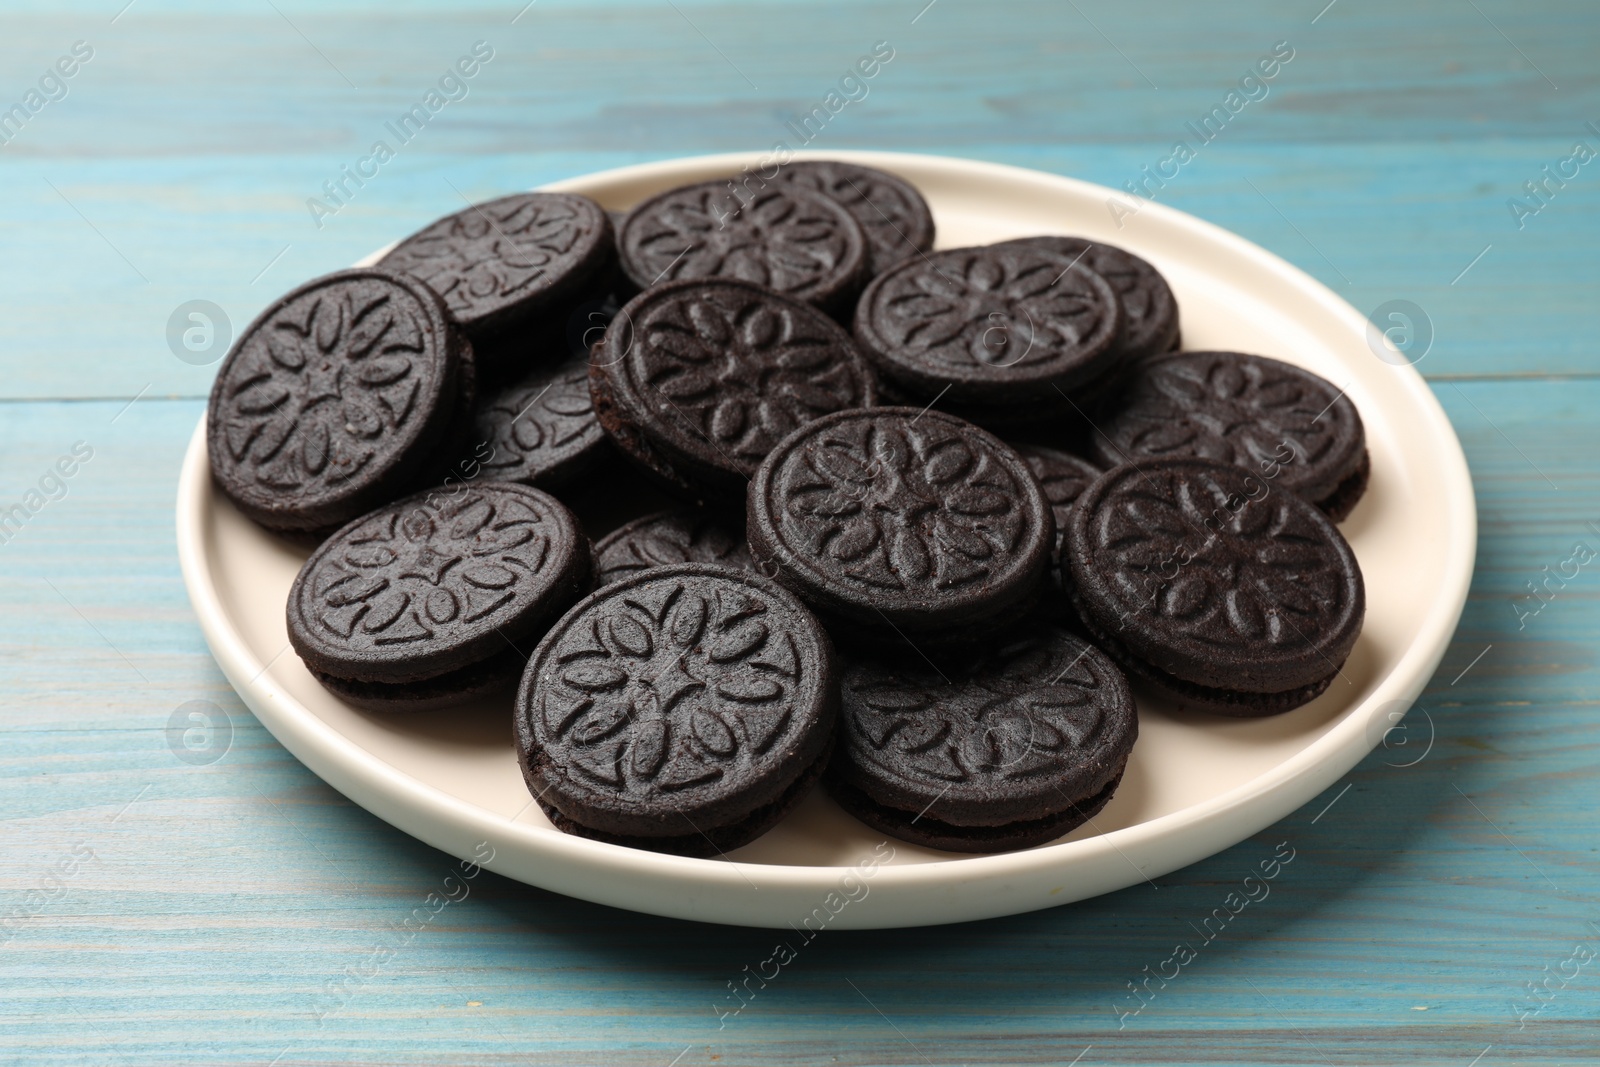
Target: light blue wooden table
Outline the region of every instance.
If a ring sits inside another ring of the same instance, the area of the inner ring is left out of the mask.
[[[1599,10],[1581,2],[1299,0],[1274,4],[878,2],[504,2],[456,12],[443,2],[96,0],[62,4],[12,0],[0,20],[0,117],[0,509],[24,506],[0,553],[0,1060],[27,1064],[600,1063],[980,1063],[1540,1064],[1592,1062],[1600,1043],[1599,746],[1600,563],[1526,598],[1581,542],[1600,549],[1600,366],[1596,357],[1600,163],[1578,163],[1575,142],[1600,150]],[[826,935],[723,1029],[714,1010],[745,967],[769,955],[771,934],[650,919],[561,898],[488,875],[419,933],[399,929],[454,863],[354,807],[295,762],[245,711],[210,659],[181,587],[172,534],[175,472],[216,367],[180,361],[166,339],[169,316],[188,300],[214,301],[237,329],[282,289],[342,265],[472,198],[627,162],[772,144],[880,40],[895,57],[811,146],[927,151],[1033,166],[1118,187],[1158,161],[1280,41],[1294,57],[1160,193],[1162,200],[1243,234],[1304,267],[1367,312],[1396,299],[1420,306],[1433,342],[1420,364],[1463,438],[1479,494],[1482,548],[1462,630],[1423,699],[1433,730],[1419,726],[1305,809],[1236,849],[1148,885],[1046,913],[938,930]],[[1272,888],[1136,1015],[1118,1019],[1129,990],[1281,840],[1297,853]],[[396,157],[319,219],[307,206],[479,40],[494,56]],[[184,762],[168,719],[196,699],[224,708],[232,734],[213,762]]]

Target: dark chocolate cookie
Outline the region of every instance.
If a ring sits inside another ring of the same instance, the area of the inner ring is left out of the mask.
[[[622,267],[641,290],[669,280],[705,278],[742,279],[838,314],[845,314],[867,278],[867,238],[860,224],[843,205],[828,196],[797,185],[775,184],[753,191],[735,190],[728,181],[711,181],[670,190],[636,206],[623,223],[618,239]]]
[[[816,784],[830,748],[837,714],[838,684],[830,643],[817,622],[792,595],[774,584],[708,565],[686,564],[639,573],[607,586],[582,602],[551,629],[532,657],[517,697],[516,725],[523,778],[553,823],[564,831],[621,844],[689,855],[712,855],[745,845],[776,824]]]
[[[1085,489],[1101,475],[1100,469],[1078,457],[1056,449],[1033,444],[1013,444],[1035,478],[1049,503],[1054,519],[1056,532],[1047,603],[1041,605],[1049,618],[1058,618],[1071,612],[1065,601],[1066,592],[1059,565],[1059,552],[1066,535],[1073,504]]]
[[[1020,615],[1037,596],[1049,564],[1055,529],[1048,502],[1021,456],[987,432],[941,412],[902,408],[879,408],[828,415],[786,438],[767,456],[749,490],[747,534],[752,557],[761,569],[797,591],[831,624],[890,641],[968,641],[980,638],[991,623]]]
[[[592,563],[588,541],[567,508],[544,492],[511,482],[483,482],[458,489],[421,493],[379,509],[337,531],[305,562],[292,587],[287,604],[288,633],[293,647],[319,682],[350,702],[377,710],[439,707],[495,687],[510,688],[532,648],[552,622],[592,586]]]
[[[935,224],[929,206],[915,187],[901,178],[877,169],[836,160],[805,160],[781,165],[776,180],[797,184],[824,193],[841,203],[864,228],[868,244],[868,276],[874,276],[905,259],[933,249]]]
[[[1124,357],[1133,358],[1143,355],[1168,351],[1176,347],[1179,335],[1179,318],[1177,302],[1165,278],[1147,261],[1117,246],[1069,236],[1037,236],[1006,242],[1039,248],[1084,264],[1104,277],[1116,291],[1124,309],[1125,329],[1121,346]]]
[[[1363,423],[1352,401],[1332,383],[1310,372],[1278,360],[1230,352],[1191,352],[1155,355],[1136,362],[1121,393],[1098,413],[1091,443],[1097,458],[1107,466],[1150,457],[1191,456],[1237,464],[1262,478],[1316,503],[1332,499],[1348,514],[1365,482],[1366,448]]]
[[[652,514],[626,524],[600,540],[595,546],[597,584],[604,586],[644,570],[688,562],[715,564],[743,571],[754,570],[742,530],[728,528],[714,517],[698,510],[683,509]]]
[[[1165,691],[1182,705],[1241,716],[1273,714],[1305,704],[1329,688],[1355,644],[1364,620],[1364,583],[1356,558],[1337,528],[1314,505],[1234,465],[1200,459],[1176,458],[1143,461],[1109,470],[1084,491],[1073,506],[1062,561],[1078,611],[1097,643],[1130,673]]]
[[[1068,394],[1096,380],[1117,360],[1123,328],[1123,309],[1111,285],[1095,271],[1052,253],[1022,244],[947,250],[909,259],[874,279],[858,302],[854,322],[855,337],[877,371],[909,394],[924,399],[983,405],[1066,405]]]
[[[828,773],[828,789],[846,810],[877,830],[929,847],[962,852],[998,852],[1047,844],[1094,816],[1107,803],[1120,781],[1138,732],[1135,702],[1125,677],[1102,652],[1064,630],[1044,629],[989,654],[939,671],[915,657],[900,662],[852,661],[845,670],[841,687],[840,742]]]
[[[559,364],[540,368],[482,398],[477,409],[471,451],[466,461],[477,461],[486,477],[522,483],[553,490],[568,486],[597,468],[611,449],[596,417],[589,388],[587,358],[581,355]]]
[[[454,418],[471,405],[471,347],[436,294],[413,278],[364,268],[333,274],[303,285],[267,308],[242,334],[223,363],[212,388],[207,416],[208,451],[215,483],[247,516],[267,527],[283,531],[327,532],[419,484],[435,451],[447,446]]]
[[[384,269],[401,271],[422,280],[443,297],[455,317],[479,346],[538,318],[560,300],[577,294],[614,256],[613,232],[607,214],[592,199],[569,193],[530,192],[477,204],[438,220],[402,241],[380,261]]]
[[[602,425],[627,455],[687,495],[741,499],[750,475],[777,440],[815,418],[835,411],[869,406],[875,399],[872,373],[845,331],[817,309],[747,282],[706,278],[658,285],[632,300],[617,315],[592,361],[591,384]]]

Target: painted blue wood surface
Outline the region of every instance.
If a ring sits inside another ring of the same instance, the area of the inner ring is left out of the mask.
[[[1600,162],[1583,168],[1519,227],[1505,203],[1600,122],[1594,59],[1600,15],[1586,4],[1176,4],[795,4],[510,3],[455,13],[443,2],[212,4],[11,3],[0,17],[0,104],[9,105],[79,39],[96,54],[0,153],[0,508],[22,498],[80,440],[94,453],[0,554],[0,1061],[22,1063],[1072,1063],[1438,1063],[1583,1063],[1600,1047],[1600,963],[1573,964],[1575,945],[1600,946],[1600,755],[1595,738],[1600,568],[1587,567],[1536,614],[1519,598],[1581,540],[1600,549],[1600,386],[1594,339]],[[1426,695],[1433,747],[1421,721],[1322,798],[1256,839],[1159,882],[1051,912],[933,931],[826,935],[719,1030],[728,984],[770,954],[772,934],[659,921],[568,900],[489,876],[410,940],[394,932],[453,864],[349,804],[288,756],[243,709],[207,655],[179,580],[171,527],[177,465],[214,370],[174,359],[164,324],[182,300],[213,299],[238,327],[294,281],[347,263],[460,201],[625,162],[769,144],[877,39],[891,41],[897,57],[814,145],[932,151],[1039,167],[1119,186],[1155,160],[1276,41],[1291,41],[1296,58],[1161,197],[1266,245],[1368,309],[1400,297],[1426,308],[1438,338],[1423,363],[1467,448],[1481,502],[1479,568],[1460,634]],[[304,203],[477,39],[497,50],[470,90],[319,230]],[[1135,1016],[1127,985],[1155,970],[1258,861],[1284,840],[1296,851],[1266,900],[1250,907]],[[229,711],[233,739],[220,761],[196,767],[174,758],[165,730],[174,709],[199,698]],[[347,967],[364,976],[346,999],[328,993]]]

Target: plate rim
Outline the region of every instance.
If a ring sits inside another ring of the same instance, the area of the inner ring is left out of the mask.
[[[1358,763],[1382,738],[1362,708],[1389,709],[1399,699],[1409,708],[1436,669],[1460,621],[1473,574],[1478,536],[1475,496],[1463,448],[1439,401],[1413,365],[1390,367],[1426,425],[1422,431],[1450,461],[1433,475],[1440,480],[1449,536],[1443,546],[1443,581],[1408,648],[1371,694],[1298,752],[1221,794],[1143,822],[1082,839],[1008,853],[880,866],[873,873],[873,887],[887,893],[1024,878],[1079,864],[1103,863],[1120,855],[1135,874],[1116,885],[1056,896],[1032,905],[954,908],[947,919],[896,922],[893,916],[838,916],[837,927],[877,928],[965,921],[1055,906],[1166,874],[1231,846],[1297,810]],[[755,877],[779,888],[817,894],[833,889],[857,867],[757,863],[678,857],[575,837],[547,828],[513,821],[449,794],[383,761],[321,719],[274,682],[266,664],[255,657],[223,608],[205,550],[205,525],[212,494],[203,412],[182,463],[175,511],[178,555],[188,596],[213,656],[244,703],[291,754],[352,801],[403,831],[466,861],[484,856],[459,850],[450,839],[514,840],[550,862],[577,864],[594,872],[657,880],[666,888],[747,888]],[[1140,211],[1154,222],[1220,245],[1283,280],[1357,334],[1367,330],[1367,319],[1330,288],[1279,256],[1215,224],[1163,204],[1141,200]],[[792,152],[792,159],[839,159],[895,170],[897,164],[940,169],[957,178],[1000,180],[1103,198],[1122,195],[1109,187],[1035,169],[944,155],[842,150]],[[543,191],[581,191],[602,183],[657,182],[714,169],[733,174],[768,157],[760,152],[733,152],[675,158],[602,170],[536,187]],[[658,906],[598,901],[668,917],[781,928],[781,922],[721,913],[695,897],[680,899],[667,891],[651,898]],[[1182,842],[1182,830],[1215,822],[1231,813],[1235,818],[1223,846]],[[482,866],[558,892],[567,892],[488,859]],[[1142,867],[1129,856],[1166,843],[1165,859]]]

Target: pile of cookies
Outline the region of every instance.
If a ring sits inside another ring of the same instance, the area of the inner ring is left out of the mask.
[[[441,714],[471,698],[507,701],[528,788],[557,827],[590,838],[687,855],[720,855],[765,833],[819,784],[862,822],[901,839],[956,852],[993,852],[1046,844],[1093,817],[1115,792],[1138,734],[1132,682],[1185,707],[1231,716],[1275,715],[1312,701],[1337,679],[1364,622],[1362,572],[1338,528],[1363,493],[1370,470],[1360,414],[1338,388],[1295,366],[1257,355],[1181,351],[1178,301],[1154,266],[1117,246],[1059,235],[934,252],[934,219],[918,190],[897,176],[847,162],[790,162],[771,180],[712,181],[667,191],[616,217],[581,195],[535,192],[475,205],[404,239],[375,266],[316,278],[273,303],[236,341],[213,386],[206,430],[215,485],[241,512],[272,532],[313,545],[286,605],[290,641],[310,672],[342,700],[369,711]]]

